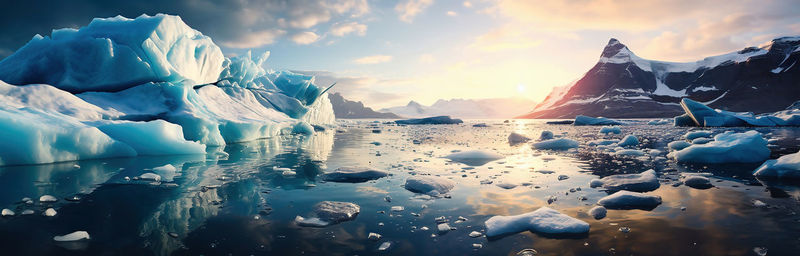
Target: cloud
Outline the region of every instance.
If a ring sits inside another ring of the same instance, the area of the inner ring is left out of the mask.
[[[366,34],[367,26],[363,24],[360,24],[356,22],[350,22],[346,23],[337,23],[331,26],[330,30],[330,34],[334,36],[340,36],[338,37],[344,36],[351,33],[354,33],[360,36],[364,36]]]
[[[295,33],[297,34],[292,35],[290,39],[297,44],[304,45],[310,44],[317,41],[320,38],[316,33],[308,31],[304,31],[306,32]]]
[[[354,60],[355,63],[360,64],[375,64],[388,62],[392,60],[394,56],[386,55],[371,55],[373,56],[368,56],[360,58]]]
[[[253,48],[274,43],[278,37],[286,34],[286,31],[277,29],[273,29],[269,30],[264,30],[250,33],[240,36],[237,40],[227,41],[221,42],[222,45],[227,47],[234,48]]]
[[[467,1],[464,1],[462,4],[463,6],[467,8],[471,8],[473,6],[471,2]]]
[[[416,15],[417,15],[432,4],[434,0],[404,0],[395,5],[395,10],[399,15],[400,20],[409,23],[411,23]]]
[[[367,0],[336,0],[332,1],[320,0],[182,0],[167,1],[155,0],[120,1],[90,0],[38,0],[36,1],[10,1],[0,8],[0,24],[25,24],[18,26],[0,26],[0,48],[16,50],[31,39],[34,34],[50,35],[51,30],[65,27],[74,28],[85,26],[95,17],[112,17],[118,15],[132,18],[145,14],[153,15],[159,13],[178,15],[190,26],[211,37],[221,45],[234,48],[249,48],[267,45],[282,39],[286,35],[293,35],[323,23],[347,18],[360,17],[369,13],[370,9]],[[0,59],[8,54],[0,53]]]
[[[452,16],[450,17],[456,16],[459,14],[454,11],[447,11],[446,14],[448,16]]]

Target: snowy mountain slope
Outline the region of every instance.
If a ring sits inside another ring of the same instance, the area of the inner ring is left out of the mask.
[[[400,106],[381,109],[380,112],[390,112],[401,116],[408,117],[449,116],[460,118],[510,118],[527,112],[531,105],[536,104],[533,101],[520,98],[496,98],[492,99],[458,99],[444,100],[440,99],[430,106],[425,106],[411,100],[406,106]]]
[[[335,121],[332,105],[320,87],[314,86],[314,77],[286,71],[265,70],[262,65],[269,53],[254,57],[248,54],[226,59],[211,39],[188,26],[177,16],[159,14],[154,16],[143,15],[135,19],[120,17],[93,20],[88,26],[77,29],[58,29],[48,37],[37,36],[13,54],[0,62],[0,128],[0,140],[10,143],[0,143],[0,165],[33,164],[107,157],[123,157],[141,155],[204,154],[207,146],[219,146],[269,137],[293,131],[293,127],[309,127],[313,125],[332,125]]]
[[[759,47],[749,47],[739,51],[707,58],[694,62],[681,63],[657,61],[640,58],[618,40],[612,38],[604,49],[596,65],[577,81],[566,86],[554,88],[545,100],[521,118],[572,118],[577,115],[616,117],[670,117],[683,113],[678,104],[681,98],[687,97],[719,109],[733,111],[774,112],[785,108],[800,98],[800,69],[793,65],[800,60],[800,37],[783,37],[771,41]]]

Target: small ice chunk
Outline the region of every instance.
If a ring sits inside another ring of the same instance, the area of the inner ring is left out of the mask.
[[[51,217],[55,216],[57,213],[53,208],[49,208],[45,210],[43,214],[44,216]]]
[[[444,233],[448,232],[453,229],[452,228],[448,223],[441,223],[437,225],[437,229],[439,233]]]
[[[479,237],[483,235],[481,232],[475,231],[473,231],[469,233],[469,236],[473,238]]]
[[[396,212],[400,212],[404,211],[404,207],[402,206],[392,206],[391,209],[391,211]]]
[[[573,148],[577,148],[580,144],[576,141],[571,139],[565,138],[560,138],[558,139],[553,139],[537,142],[532,145],[534,149],[557,150],[565,150]]]
[[[514,132],[513,132],[508,136],[508,140],[509,144],[513,145],[521,143],[524,143],[530,140],[531,139],[521,134]]]
[[[542,207],[534,211],[520,215],[510,216],[494,216],[490,218],[485,222],[486,228],[486,235],[490,237],[521,232],[527,230],[538,233],[555,234],[581,234],[589,232],[590,227],[588,223],[561,213],[548,207]]]
[[[512,189],[518,186],[517,184],[505,182],[500,182],[502,183],[497,183],[496,186],[497,186],[504,189]]]
[[[607,209],[605,207],[601,206],[596,206],[589,210],[589,214],[594,218],[599,220],[605,218],[607,213]]]
[[[294,221],[295,221],[296,224],[300,226],[313,227],[324,227],[330,225],[331,223],[324,221],[319,218],[315,217],[309,218],[305,218],[301,216],[297,215]]]
[[[697,138],[705,137],[709,137],[714,133],[711,131],[701,130],[699,131],[693,131],[687,132],[684,136],[687,140],[691,141]]]
[[[625,174],[613,175],[605,177],[600,180],[603,188],[612,191],[625,190],[639,192],[646,192],[655,190],[659,188],[660,184],[656,176],[656,172],[652,169],[638,174]]]
[[[504,156],[496,153],[486,151],[476,150],[471,150],[469,151],[465,151],[454,153],[444,157],[453,161],[466,164],[472,166],[480,166],[493,161],[504,158]]]
[[[639,144],[639,141],[637,137],[633,135],[627,135],[616,145],[621,147],[630,146],[635,146]]]
[[[384,251],[388,250],[391,246],[392,245],[391,242],[390,242],[386,241],[388,242],[383,242],[378,248],[379,251]]]
[[[41,202],[46,203],[50,203],[58,201],[59,200],[55,197],[51,195],[44,195],[39,198],[40,203]]]
[[[482,248],[482,244],[478,243],[473,243],[472,245],[473,249],[480,249]]]
[[[388,172],[367,167],[339,167],[332,172],[326,173],[322,175],[322,178],[327,181],[338,182],[344,182],[355,183],[378,179],[387,176]]]
[[[687,186],[694,188],[698,188],[701,189],[705,188],[709,188],[712,186],[709,178],[703,176],[697,175],[689,175],[683,178],[683,183]]]
[[[454,187],[454,183],[448,179],[443,178],[439,177],[427,176],[415,176],[407,179],[404,188],[412,192],[427,194],[433,196],[438,196],[444,194],[448,192]]]
[[[377,233],[370,232],[368,235],[368,239],[374,241],[380,240],[382,237],[383,236]]]
[[[620,156],[644,156],[645,154],[643,151],[635,149],[624,149],[614,152],[615,155]]]
[[[294,171],[290,170],[286,170],[282,172],[281,171],[281,175],[284,177],[292,177],[296,176],[297,173]]]
[[[31,215],[35,213],[34,211],[30,209],[25,209],[27,210],[23,210],[21,213],[21,215]]]
[[[753,201],[753,205],[756,207],[763,208],[761,207],[766,207],[767,205],[767,204],[760,200],[757,200],[757,199]]]
[[[2,212],[0,214],[1,215],[5,217],[7,216],[11,217],[9,216],[14,216],[15,214],[15,212],[11,210],[6,208],[7,209],[2,209]]]
[[[641,193],[626,191],[619,191],[611,195],[601,198],[598,202],[598,204],[607,208],[614,209],[637,208],[648,208],[655,207],[660,204],[661,204],[662,200],[660,196],[653,195],[649,195]]]
[[[342,222],[351,220],[356,218],[360,211],[360,207],[356,204],[348,202],[324,201],[314,205],[314,214],[317,217],[308,217],[296,216],[295,221],[300,226],[322,227]]]
[[[156,182],[160,182],[162,177],[160,175],[153,173],[145,173],[141,175],[140,174],[139,179],[144,180],[152,181]]]
[[[785,155],[780,157],[776,160],[768,160],[759,167],[758,167],[754,173],[755,176],[762,177],[787,178],[795,179],[800,178],[800,150],[799,152]]]
[[[604,183],[603,182],[601,179],[592,179],[589,184],[590,186],[590,187],[594,188],[603,186]]]
[[[554,137],[554,133],[548,130],[545,130],[541,132],[539,139],[540,141],[553,139]]]
[[[86,240],[90,239],[90,236],[88,232],[84,231],[77,231],[61,236],[56,236],[52,239],[57,242],[70,242],[75,241]]]
[[[621,130],[620,127],[616,126],[605,126],[600,129],[600,133],[607,134],[611,133],[616,134],[621,134]]]
[[[681,140],[679,141],[675,141],[668,143],[668,148],[673,151],[678,151],[683,149],[692,145],[692,144],[686,141]]]

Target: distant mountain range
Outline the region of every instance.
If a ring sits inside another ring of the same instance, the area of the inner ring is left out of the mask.
[[[536,102],[530,100],[519,98],[492,98],[490,99],[458,99],[444,100],[440,99],[430,106],[425,106],[414,101],[410,101],[406,106],[400,106],[380,109],[379,112],[390,112],[405,117],[423,117],[447,115],[456,118],[472,118],[476,119],[485,118],[510,118],[527,113]]]
[[[400,117],[392,113],[383,113],[374,111],[372,108],[367,107],[366,108],[362,102],[351,101],[346,99],[339,93],[334,93],[330,94],[327,94],[333,107],[335,118],[377,118],[396,119]]]
[[[565,86],[554,88],[544,101],[535,106],[532,112],[520,116],[520,118],[573,118],[578,115],[613,117],[672,117],[684,113],[678,103],[681,98],[687,97],[715,108],[736,112],[747,111],[757,113],[772,112],[784,109],[800,98],[800,59],[800,37],[781,37],[758,47],[750,47],[731,53],[706,58],[697,62],[680,63],[649,60],[638,57],[622,43],[612,38],[605,47],[597,64],[578,80]]]

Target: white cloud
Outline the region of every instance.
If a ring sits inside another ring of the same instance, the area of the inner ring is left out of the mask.
[[[309,31],[305,31],[307,32],[302,32],[292,35],[290,39],[294,42],[301,45],[305,45],[310,44],[317,41],[319,37],[316,33]]]
[[[447,10],[446,15],[451,16],[456,16],[459,14],[454,11],[448,11]]]
[[[389,55],[371,55],[373,56],[368,56],[360,58],[354,60],[355,63],[360,64],[374,64],[383,63],[391,61],[393,57]]]
[[[464,1],[463,4],[464,7],[471,8],[473,6],[471,2],[467,1]]]
[[[224,46],[232,48],[253,48],[271,44],[275,42],[277,38],[287,33],[286,31],[278,29],[269,29],[248,33],[243,35],[239,38],[221,43]]]
[[[351,22],[347,23],[337,23],[331,26],[330,31],[331,35],[337,36],[341,37],[351,33],[354,33],[358,35],[363,36],[366,34],[367,26],[363,24],[360,24],[356,22]]]
[[[434,0],[405,0],[395,5],[395,10],[399,15],[400,20],[405,21],[403,22],[411,23],[416,15],[417,15],[432,4]]]

